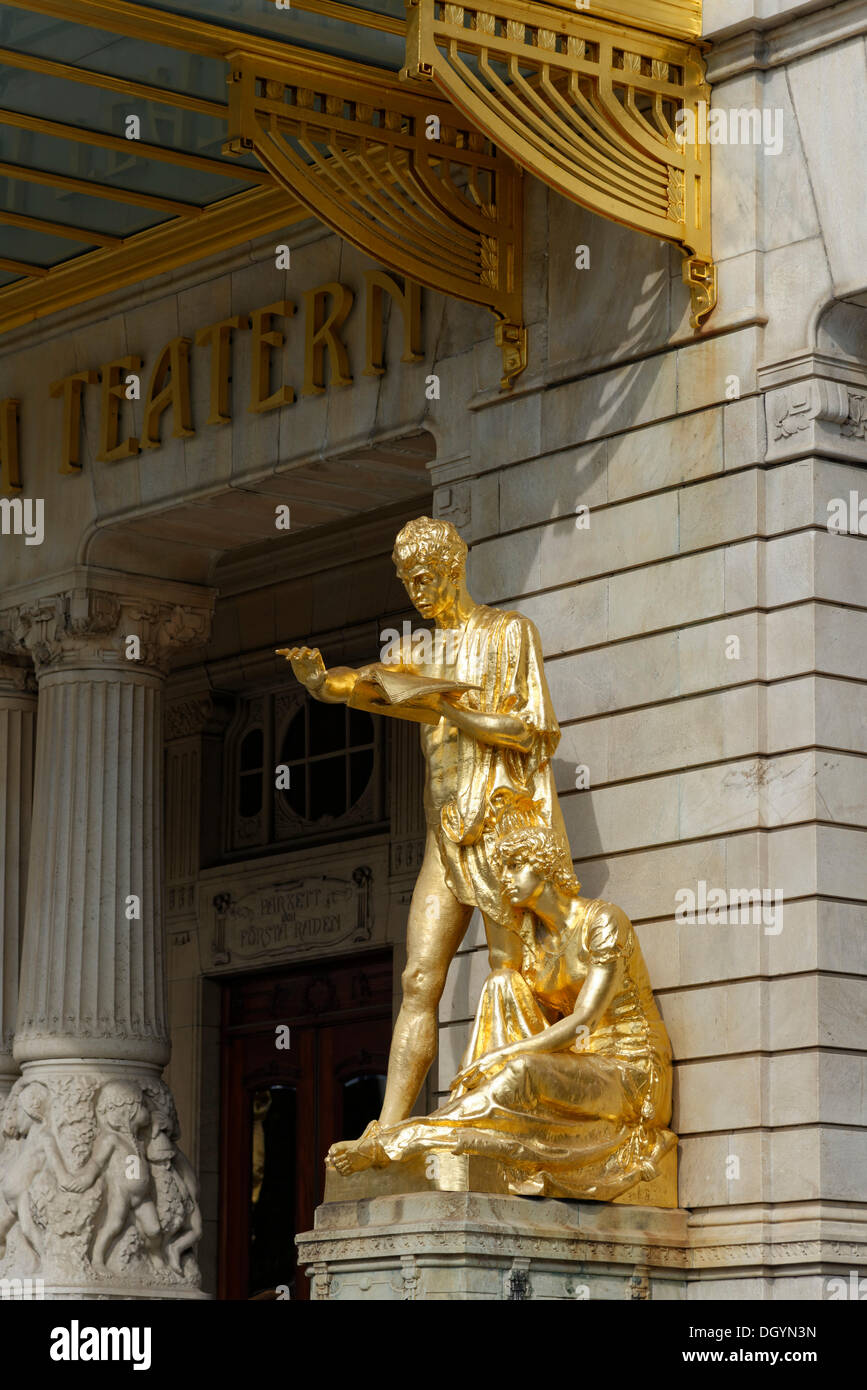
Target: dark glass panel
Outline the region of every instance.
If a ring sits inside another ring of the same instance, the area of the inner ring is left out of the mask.
[[[109,201],[96,195],[69,192],[49,186],[29,183],[5,176],[0,179],[0,208],[49,221],[61,221],[67,225],[120,236],[127,236],[170,220],[170,214]],[[76,243],[70,241],[68,255],[71,259],[76,253]],[[26,165],[26,154],[12,162]],[[83,231],[82,241],[88,241]]]
[[[263,731],[259,729],[253,729],[246,734],[242,741],[240,751],[240,769],[242,773],[263,769],[264,745]]]
[[[355,804],[360,798],[368,785],[373,771],[374,755],[372,749],[350,754],[350,805]]]
[[[285,733],[281,754],[281,761],[288,763],[303,759],[305,755],[305,710],[303,706],[292,718]]]
[[[220,60],[82,25],[0,6],[0,46],[99,72],[175,91],[183,91],[222,103],[226,102],[226,64]]]
[[[4,225],[0,225],[0,256],[49,267],[80,254],[93,247],[93,243],[88,243],[86,236],[82,234],[81,243],[33,230]]]
[[[374,728],[371,716],[363,711],[349,709],[349,747],[374,743]]]
[[[251,1210],[249,1263],[250,1271],[250,1295],[286,1284],[294,1297],[296,1262],[294,1246],[297,1136],[296,1092],[288,1086],[273,1086],[252,1094]]]
[[[239,815],[245,818],[249,818],[258,815],[262,808],[262,776],[260,771],[259,773],[242,775],[239,782]]]
[[[28,168],[96,182],[120,190],[135,191],[172,199],[195,206],[218,201],[252,186],[243,179],[243,168],[238,168],[238,177],[232,177],[232,166],[227,164],[228,177],[135,156],[135,141],[129,141],[130,152],[105,149],[50,135],[0,127],[0,160]],[[98,187],[93,192],[99,196]]]
[[[314,822],[325,816],[334,817],[342,816],[347,810],[345,754],[323,759],[312,764],[309,769],[310,787],[310,796],[309,819]]]
[[[342,1113],[341,1136],[349,1139],[359,1137],[369,1122],[379,1116],[385,1092],[386,1078],[384,1074],[368,1074],[350,1078],[342,1083]]]
[[[306,776],[305,766],[292,768],[291,777],[291,786],[287,789],[281,789],[280,793],[294,813],[302,819],[308,819],[305,784]]]
[[[41,117],[118,137],[126,137],[126,116],[137,115],[140,121],[140,140],[146,143],[206,156],[224,163],[230,176],[241,166],[259,168],[254,155],[224,157],[222,147],[226,137],[226,124],[219,116],[190,111],[167,103],[151,101],[60,77],[16,68],[0,63],[0,106],[27,115]],[[130,140],[130,150],[134,153],[135,143]],[[225,91],[219,101],[225,102]]]
[[[401,36],[377,31],[365,25],[356,25],[343,19],[306,11],[297,5],[278,10],[273,4],[262,4],[254,14],[248,0],[160,0],[152,7],[188,15],[210,22],[279,39],[295,46],[318,50],[355,61],[398,70],[405,61],[405,45]],[[361,8],[379,11],[380,5],[368,5]],[[398,17],[405,18],[401,5]],[[384,12],[395,13],[389,5]]]
[[[346,722],[345,707],[341,705],[329,705],[311,700],[308,710],[309,724],[309,737],[308,754],[312,756],[330,753],[344,749],[346,745]]]

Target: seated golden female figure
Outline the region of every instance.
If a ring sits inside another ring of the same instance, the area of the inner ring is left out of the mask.
[[[655,1003],[642,953],[631,923],[621,909],[607,902],[583,899],[561,838],[548,827],[524,825],[498,839],[495,860],[507,898],[525,910],[522,969],[497,968],[486,980],[463,1066],[451,1086],[451,1099],[432,1114],[387,1127],[372,1124],[351,1152],[331,1150],[328,1161],[341,1174],[440,1151],[480,1155],[499,1160],[512,1193],[610,1200],[659,1175],[659,1162],[677,1142],[668,1127],[671,1113],[671,1052],[666,1030]]]

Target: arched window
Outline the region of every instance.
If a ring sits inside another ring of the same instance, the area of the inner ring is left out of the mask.
[[[375,719],[365,712],[312,700],[302,691],[280,691],[258,694],[241,703],[227,735],[227,767],[231,769],[225,800],[225,850],[230,854],[271,846],[285,848],[290,841],[336,835],[345,829],[377,826],[383,815],[382,801],[384,736]]]
[[[361,801],[371,781],[375,759],[375,730],[371,715],[340,705],[330,705],[310,700],[304,703],[289,720],[282,741],[280,762],[289,768],[289,787],[277,793],[291,817],[310,824],[342,818]]]

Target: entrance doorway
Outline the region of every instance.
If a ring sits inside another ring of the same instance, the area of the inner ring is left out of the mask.
[[[324,1195],[324,1156],[333,1141],[357,1137],[381,1108],[392,1025],[392,963],[390,951],[230,980],[223,990],[221,1032],[221,1168],[219,1296],[224,1299],[246,1299],[278,1289],[288,1289],[292,1299],[309,1297],[308,1281],[297,1265],[294,1235],[312,1228],[314,1211]]]

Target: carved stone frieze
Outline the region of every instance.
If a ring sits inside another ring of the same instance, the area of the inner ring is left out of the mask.
[[[94,587],[72,588],[0,610],[0,651],[27,653],[32,657],[38,676],[50,670],[96,665],[144,668],[163,675],[167,672],[172,650],[178,646],[204,644],[210,630],[210,606],[203,602],[201,606],[115,593]]]
[[[62,1074],[44,1072],[20,1077],[10,1093],[3,1115],[0,1155],[0,1277],[37,1276],[48,1286],[105,1286],[108,1296],[124,1287],[197,1289],[200,1275],[193,1250],[202,1232],[196,1179],[190,1164],[178,1147],[179,1129],[172,1093],[156,1075],[125,1076],[105,1068]]]
[[[841,434],[846,437],[864,440],[867,436],[867,394],[861,394],[849,391],[848,396],[848,413],[841,427]]]
[[[212,718],[216,709],[214,702],[208,695],[166,703],[165,712],[165,741],[169,742],[200,734]]]
[[[771,435],[773,440],[788,439],[799,432],[807,430],[816,419],[839,424],[842,428],[849,416],[849,393],[846,387],[838,383],[822,380],[812,380],[786,387],[782,391],[774,393],[770,399]]]
[[[401,1256],[402,1286],[402,1301],[416,1301],[419,1296],[421,1277],[421,1273],[415,1255]]]
[[[313,1281],[311,1296],[312,1301],[326,1301],[330,1299],[331,1291],[332,1275],[326,1263],[318,1262],[307,1272]]]
[[[828,457],[863,463],[867,458],[867,375],[857,365],[813,355],[760,371],[760,385],[764,388],[767,425],[767,459],[774,461],[814,451]]]

